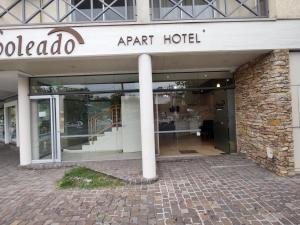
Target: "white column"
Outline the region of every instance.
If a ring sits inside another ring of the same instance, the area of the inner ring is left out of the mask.
[[[142,23],[149,23],[151,19],[150,18],[150,1],[136,1],[136,6],[137,18],[137,22]]]
[[[19,76],[18,79],[18,100],[19,128],[19,132],[20,154],[20,165],[27,165],[31,163],[31,133],[30,126],[31,128],[30,119],[30,110],[29,89],[29,80],[27,77],[23,77]]]
[[[16,122],[16,146],[18,147],[20,146],[19,137],[19,120],[18,109],[19,111],[18,102],[15,107],[16,113],[15,117],[17,118],[15,118]]]
[[[142,155],[142,159],[143,177],[147,179],[152,179],[156,177],[156,167],[155,150],[154,127],[153,104],[152,76],[152,69],[151,56],[147,55],[148,54],[144,54],[139,56],[138,62],[139,64],[139,76],[140,98],[140,109],[141,131]]]

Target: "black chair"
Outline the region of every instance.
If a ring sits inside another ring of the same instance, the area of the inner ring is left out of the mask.
[[[198,127],[201,129],[201,137],[207,139],[213,139],[214,135],[214,121],[212,120],[204,120],[202,126]]]

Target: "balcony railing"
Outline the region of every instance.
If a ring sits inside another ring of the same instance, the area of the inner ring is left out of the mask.
[[[227,18],[245,18],[268,17],[268,0],[151,0],[152,12],[152,20],[182,20],[195,19],[199,20],[204,19]]]
[[[0,24],[19,24],[64,23],[92,22],[129,21],[135,21],[135,0],[1,0],[0,5]]]
[[[148,1],[146,0],[0,0],[0,25],[17,24],[40,24],[63,23],[94,22],[108,22],[135,21],[137,13],[135,3],[137,1]],[[149,0],[151,3],[151,8],[152,20],[189,20],[193,19],[197,20],[206,19],[229,18],[255,18],[268,16],[268,0]]]

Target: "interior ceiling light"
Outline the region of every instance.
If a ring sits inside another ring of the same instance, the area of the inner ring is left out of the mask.
[[[219,84],[218,82],[216,85],[217,88],[220,88],[221,86],[220,82]]]

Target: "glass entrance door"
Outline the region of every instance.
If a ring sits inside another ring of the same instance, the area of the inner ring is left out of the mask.
[[[32,145],[32,162],[36,161],[38,162],[45,161],[54,162],[61,161],[60,146],[60,137],[58,116],[59,114],[59,100],[58,96],[32,96],[31,99],[31,123]]]
[[[197,155],[212,156],[230,152],[229,145],[229,137],[227,95],[225,90],[221,89],[212,89],[210,90],[185,90],[162,92],[158,92],[154,94],[154,109],[156,150],[156,154],[162,156]]]
[[[200,137],[200,131],[201,119],[196,107],[198,106],[194,104],[193,94],[190,92],[163,92],[154,94],[154,102],[155,104],[154,109],[155,113],[154,117],[156,138],[156,155],[166,155],[170,156],[175,155],[185,154],[186,152],[198,154],[197,150],[202,143]],[[198,97],[196,94],[194,98]]]

